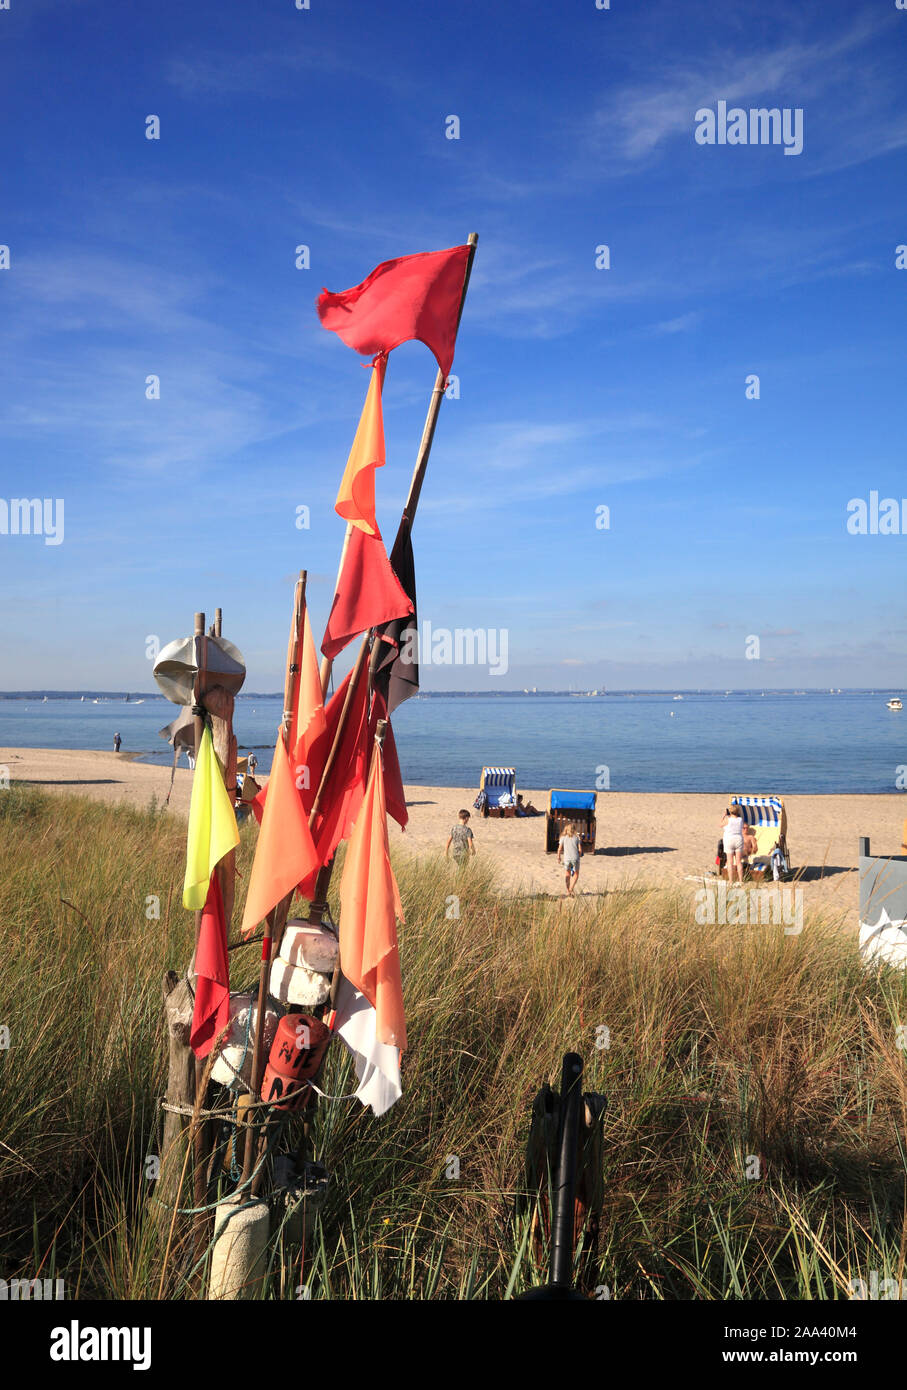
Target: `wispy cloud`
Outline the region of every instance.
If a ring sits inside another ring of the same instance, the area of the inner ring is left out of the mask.
[[[730,103],[805,106],[813,99],[834,97],[834,105],[824,105],[822,126],[813,131],[807,111],[807,142],[817,141],[819,157],[806,166],[806,173],[824,172],[873,158],[907,144],[907,119],[900,96],[898,59],[889,67],[878,54],[855,54],[890,31],[899,17],[894,12],[867,14],[844,30],[831,28],[820,38],[810,42],[794,39],[762,51],[716,45],[696,59],[671,64],[649,78],[613,89],[593,113],[580,138],[585,154],[593,154],[598,165],[612,174],[650,160],[677,137],[692,143],[696,110],[724,98]]]

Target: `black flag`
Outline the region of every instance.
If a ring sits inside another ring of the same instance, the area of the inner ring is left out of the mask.
[[[388,715],[419,690],[419,667],[415,656],[417,635],[416,590],[414,560],[409,525],[399,531],[390,558],[392,569],[413,606],[413,612],[388,622],[378,629],[376,640],[377,660],[373,670],[373,687],[383,695]]]

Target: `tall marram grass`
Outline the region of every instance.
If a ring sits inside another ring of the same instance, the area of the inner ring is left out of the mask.
[[[501,897],[480,860],[459,873],[438,859],[400,859],[396,866],[407,920],[400,933],[410,1045],[404,1059],[404,1097],[381,1121],[347,1099],[319,1103],[312,1138],[331,1175],[331,1194],[310,1247],[301,1253],[276,1244],[266,1288],[267,1297],[421,1298],[503,1298],[543,1279],[514,1208],[532,1099],[544,1079],[556,1081],[563,1051],[577,1049],[586,1060],[585,1087],[606,1094],[604,1212],[595,1281],[615,1299],[843,1298],[859,1277],[902,1280],[907,1244],[905,1217],[907,1078],[897,1027],[907,1008],[902,975],[866,976],[859,964],[852,930],[808,911],[802,935],[786,936],[779,927],[720,927],[696,924],[690,891],[648,892],[629,885],[570,905],[540,897]],[[160,980],[166,967],[185,968],[193,926],[180,901],[185,824],[163,812],[111,808],[16,787],[0,794],[0,1023],[9,1029],[9,1047],[0,1054],[0,1273],[6,1277],[63,1277],[69,1298],[156,1297],[161,1281],[161,1242],[147,1214],[146,1157],[157,1152],[165,1063]],[[354,1088],[349,1060],[336,1046],[325,1069],[324,1090],[339,1097]],[[255,949],[232,954],[233,988],[252,984]],[[247,882],[255,831],[244,831],[238,865]]]

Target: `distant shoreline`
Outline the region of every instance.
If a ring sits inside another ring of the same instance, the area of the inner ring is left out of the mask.
[[[417,698],[431,699],[520,698],[540,698],[565,697],[607,699],[617,697],[656,696],[710,697],[743,696],[785,696],[856,695],[879,696],[903,693],[904,687],[879,685],[874,687],[844,688],[809,687],[805,688],[756,686],[747,688],[689,688],[677,687],[582,690],[553,689],[549,690],[528,690],[524,689],[444,691],[420,690]],[[158,691],[40,690],[0,691],[0,701],[37,700],[44,701],[78,700],[123,703],[154,700],[169,705],[170,701]],[[283,699],[282,692],[251,692],[241,691],[236,700]]]

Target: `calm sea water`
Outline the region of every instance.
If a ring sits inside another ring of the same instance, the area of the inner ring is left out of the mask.
[[[612,695],[596,698],[561,696],[411,699],[395,713],[394,726],[405,781],[477,788],[482,764],[515,766],[518,788],[592,787],[604,785],[604,767],[612,790],[670,792],[882,793],[895,791],[899,767],[907,765],[907,714],[888,711],[886,701],[894,691],[831,694],[687,693],[680,701],[667,694]],[[176,715],[176,708],[160,696],[148,696],[142,704],[112,700],[96,704],[86,700],[0,701],[0,746],[110,749],[114,731],[121,732],[124,749],[141,754],[142,760],[169,764],[173,751],[156,733]],[[267,772],[283,702],[279,697],[239,698],[234,722],[242,753],[255,749],[261,772]]]

